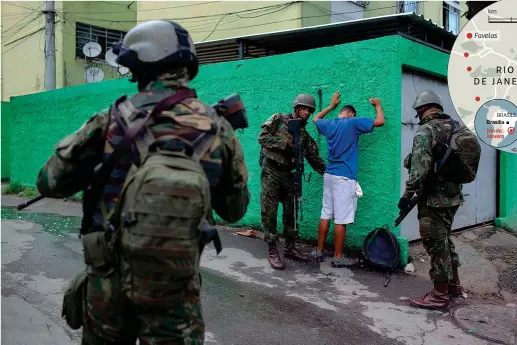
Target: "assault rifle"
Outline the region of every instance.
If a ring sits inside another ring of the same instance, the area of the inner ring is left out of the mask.
[[[245,108],[240,96],[236,93],[234,93],[211,106],[219,116],[223,117],[230,123],[234,130],[240,129],[244,129],[248,127],[248,121]],[[17,210],[22,210],[30,205],[43,199],[45,197],[40,195],[17,206]],[[96,179],[102,165],[102,163],[95,168],[93,176],[93,180]]]
[[[301,119],[288,119],[288,131],[292,134],[294,141],[293,146],[295,167],[294,196],[293,194],[294,202],[294,213],[295,217],[294,222],[294,229],[297,230],[298,207],[300,210],[300,220],[303,221],[303,217],[302,204],[303,200],[302,191],[302,178],[304,174],[304,165],[303,148],[301,142],[301,137],[300,133],[301,127]]]
[[[429,190],[435,186],[438,178],[446,162],[452,153],[453,151],[450,144],[455,127],[454,121],[451,121],[451,134],[446,145],[446,150],[444,154],[437,167],[436,168],[436,163],[434,163],[435,169],[434,171],[424,184],[424,187],[421,192],[414,195],[410,200],[407,206],[404,210],[400,210],[398,218],[395,221],[395,227],[397,227],[411,211],[429,191]]]

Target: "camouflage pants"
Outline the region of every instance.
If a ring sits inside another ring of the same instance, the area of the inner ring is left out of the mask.
[[[452,240],[451,231],[453,220],[459,206],[435,208],[427,206],[425,201],[418,205],[418,215],[420,234],[423,240],[423,245],[427,253],[431,258],[431,268],[429,272],[430,278],[434,283],[444,283],[453,280],[453,268],[458,267],[461,265]]]
[[[204,324],[202,316],[199,296],[178,304],[168,309],[154,310],[144,309],[134,304],[121,293],[120,286],[120,276],[115,272],[107,275],[89,274],[89,281],[87,287],[83,325],[82,345],[135,345],[138,338],[140,345],[204,345]]]
[[[278,241],[277,222],[277,218],[279,203],[282,203],[282,209],[283,233],[286,238],[294,238],[299,234],[295,229],[295,209],[294,211],[295,204],[293,195],[294,189],[294,173],[287,171],[278,171],[264,164],[261,174],[261,220],[264,233],[264,241],[270,243],[275,243]]]

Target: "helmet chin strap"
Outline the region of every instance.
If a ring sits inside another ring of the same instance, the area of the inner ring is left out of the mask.
[[[420,114],[422,114],[422,117],[424,113],[432,107],[431,105],[425,105],[421,107],[420,106],[420,111],[417,111],[417,115],[416,113],[415,118],[419,118]]]

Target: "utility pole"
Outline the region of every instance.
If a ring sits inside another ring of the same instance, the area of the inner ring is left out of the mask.
[[[55,28],[54,24],[55,20],[55,12],[54,1],[47,0],[45,3],[45,11],[42,12],[45,14],[46,21],[45,30],[45,74],[44,85],[45,91],[52,90],[56,88],[56,64],[55,41]]]

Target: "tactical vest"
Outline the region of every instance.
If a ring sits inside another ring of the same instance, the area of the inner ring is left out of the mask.
[[[259,163],[261,166],[263,165],[276,170],[283,171],[291,171],[295,169],[294,156],[294,152],[291,146],[287,145],[286,150],[271,149],[264,147],[261,148]],[[281,123],[277,129],[275,136],[284,138],[288,140],[287,138],[291,136],[288,129],[288,120],[292,118],[294,114],[291,113],[287,114],[280,114],[282,118]],[[304,133],[301,133],[302,141]]]

